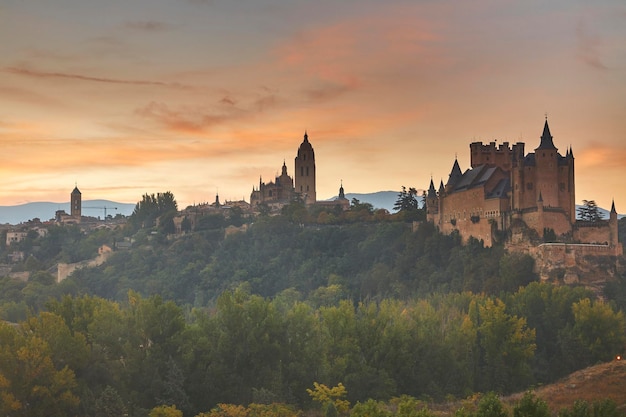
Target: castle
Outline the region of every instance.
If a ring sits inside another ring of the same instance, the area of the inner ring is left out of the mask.
[[[473,237],[483,241],[486,246],[491,246],[499,232],[507,232],[509,241],[556,240],[564,244],[601,244],[607,246],[611,255],[622,255],[622,249],[617,233],[617,213],[613,203],[609,221],[584,222],[576,220],[574,155],[572,149],[568,148],[564,156],[560,154],[554,144],[546,118],[539,145],[533,152],[525,154],[525,143],[519,142],[512,145],[505,141],[497,147],[495,141],[486,145],[481,142],[470,143],[471,168],[461,173],[459,162],[455,160],[446,185],[442,180],[437,191],[432,180],[425,196],[427,219],[436,224],[443,233],[449,234],[457,230],[463,240]]]
[[[288,175],[286,163],[284,161],[282,167],[280,176],[276,176],[274,182],[264,183],[260,177],[258,187],[253,187],[250,199],[250,205],[254,209],[260,204],[265,204],[271,209],[278,209],[296,199],[301,199],[307,206],[314,205],[334,206],[338,205],[344,210],[351,206],[344,193],[342,184],[339,191],[339,197],[333,201],[317,201],[316,188],[316,174],[315,155],[313,147],[309,141],[307,133],[305,131],[303,140],[298,149],[295,159],[295,179]]]

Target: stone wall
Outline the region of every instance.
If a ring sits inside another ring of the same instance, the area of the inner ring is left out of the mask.
[[[77,269],[85,267],[95,267],[103,264],[110,256],[113,253],[110,247],[104,245],[99,248],[99,253],[97,257],[93,259],[79,262],[77,263],[59,263],[57,266],[57,283],[61,282],[73,273]]]
[[[571,233],[572,229],[571,225],[563,210],[548,208],[542,209],[540,208],[536,210],[526,210],[522,213],[521,217],[528,227],[537,231],[538,235],[542,238],[544,228],[549,228],[553,229],[557,236],[565,235]]]
[[[584,242],[606,244],[611,244],[611,229],[608,221],[598,221],[600,222],[586,223],[578,222],[574,229],[573,240],[580,242]]]

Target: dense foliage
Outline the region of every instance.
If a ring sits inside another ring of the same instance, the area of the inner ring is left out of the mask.
[[[494,390],[505,393],[520,390],[543,377],[553,377],[597,361],[610,359],[624,343],[624,317],[605,303],[591,301],[584,291],[535,283],[509,296],[507,300],[465,292],[410,301],[387,299],[354,304],[346,300],[332,306],[313,307],[308,303],[295,300],[289,290],[272,299],[250,294],[244,287],[222,293],[214,309],[194,309],[186,318],[182,308],[157,296],[146,298],[130,291],[125,302],[118,303],[94,297],[65,297],[48,305],[48,312],[42,312],[16,327],[0,323],[0,396],[13,399],[8,409],[20,410],[40,397],[59,409],[58,416],[69,410],[80,415],[97,415],[100,406],[115,404],[138,416],[159,405],[174,405],[189,415],[210,409],[221,403],[241,404],[282,402],[308,408],[312,406],[309,389],[317,382],[333,387],[340,383],[347,389],[347,401],[387,400],[404,394],[419,398],[465,397],[472,392]],[[41,384],[51,387],[42,398]],[[48,415],[57,415],[48,404]]]
[[[73,291],[92,294],[121,301],[129,288],[147,295],[159,294],[178,303],[199,307],[213,304],[219,293],[246,282],[253,293],[269,297],[288,289],[294,289],[304,298],[317,300],[318,305],[332,304],[341,299],[348,298],[354,300],[392,298],[406,299],[435,292],[452,292],[469,291],[496,294],[502,291],[512,291],[537,279],[533,271],[533,261],[529,256],[505,253],[501,247],[486,248],[474,238],[462,246],[458,235],[443,236],[431,224],[423,223],[415,233],[408,223],[399,222],[355,223],[332,226],[314,225],[301,227],[282,216],[260,219],[245,233],[239,233],[223,239],[223,229],[208,229],[189,234],[172,241],[161,241],[150,235],[138,236],[136,250],[117,252],[102,268],[78,270],[65,285]]]
[[[31,236],[18,245],[29,256],[13,270],[26,273],[27,280],[0,278],[0,317],[20,325],[0,323],[0,415],[160,416],[199,415],[244,417],[298,415],[297,409],[319,408],[328,417],[348,413],[358,416],[432,416],[418,401],[464,398],[476,392],[508,393],[554,380],[582,367],[610,359],[625,346],[626,274],[606,286],[606,303],[584,288],[537,283],[531,256],[507,253],[501,246],[486,248],[474,238],[462,245],[458,235],[441,236],[431,223],[405,223],[411,205],[394,215],[374,211],[370,205],[354,200],[350,211],[308,209],[298,202],[285,207],[281,216],[261,215],[245,231],[225,236],[225,228],[247,222],[240,212],[208,214],[196,220],[191,232],[171,238],[172,209],[154,218],[159,197],[145,195],[129,228],[82,233],[77,227],[51,227],[46,237]],[[130,250],[118,250],[101,267],[80,269],[59,285],[49,270],[56,262],[76,262],[92,257],[103,242],[110,245],[132,234],[133,244]],[[472,407],[459,410],[459,416],[508,415],[494,395],[486,395]],[[514,417],[533,415],[544,417],[542,405],[533,397],[525,397]],[[581,403],[570,414],[597,413]],[[176,202],[171,195],[159,195],[164,202]],[[398,198],[412,198],[410,190]]]

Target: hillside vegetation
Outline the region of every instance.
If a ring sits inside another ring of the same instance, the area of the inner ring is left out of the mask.
[[[187,235],[170,236],[168,223],[135,222],[135,227],[83,235],[74,228],[53,228],[46,238],[31,236],[21,246],[30,256],[16,268],[29,273],[29,281],[0,280],[1,316],[20,325],[0,324],[0,394],[4,399],[0,414],[20,415],[26,404],[37,404],[43,415],[104,415],[103,404],[112,404],[132,416],[145,416],[156,407],[174,405],[188,416],[219,409],[215,415],[245,416],[252,409],[222,408],[217,405],[289,404],[289,410],[315,410],[321,404],[308,392],[316,387],[336,387],[337,400],[350,403],[352,416],[377,415],[374,410],[448,402],[482,392],[509,394],[556,381],[574,371],[612,359],[624,350],[624,276],[618,277],[603,302],[584,288],[537,282],[531,257],[505,253],[502,247],[486,248],[475,239],[462,246],[457,235],[443,236],[425,222],[415,230],[404,219],[371,211],[337,214],[333,222],[317,223],[322,213],[303,213],[293,206],[280,216],[257,218],[247,231],[224,237],[224,227],[246,221],[240,217],[206,216]],[[46,269],[57,260],[85,260],[103,243],[111,244],[132,234],[133,248],[116,252],[102,267],[79,270],[59,285]],[[22,369],[33,369],[38,378],[24,378]],[[327,417],[333,413],[325,399],[321,405]]]

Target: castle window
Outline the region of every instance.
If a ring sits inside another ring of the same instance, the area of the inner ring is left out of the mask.
[[[301,176],[304,176],[304,167],[301,167]]]
[[[565,182],[564,184],[563,182],[559,184],[559,190],[561,191],[565,191]]]
[[[533,183],[529,182],[528,184],[527,182],[527,188],[528,190],[532,190],[533,188]]]
[[[309,168],[307,165],[306,170],[306,176],[309,176]]]

